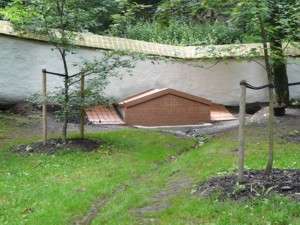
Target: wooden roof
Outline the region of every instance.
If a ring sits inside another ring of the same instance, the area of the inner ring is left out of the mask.
[[[209,105],[211,105],[212,102],[209,100],[183,92],[173,89],[167,88],[163,88],[165,89],[152,89],[148,91],[132,96],[120,102],[119,105],[125,107],[129,107],[149,101],[153,99],[161,97],[169,94],[173,95],[193,101],[198,102],[202,104]]]
[[[218,104],[214,104],[213,102],[210,107],[210,111],[211,121],[217,122],[218,121],[222,121],[235,120],[236,118],[233,114],[228,111],[225,106]]]
[[[91,107],[85,110],[87,116],[89,121],[90,122],[94,124],[113,125],[120,125],[124,124],[124,122],[119,116],[115,109],[111,106],[111,107],[104,106],[98,105],[100,106]]]

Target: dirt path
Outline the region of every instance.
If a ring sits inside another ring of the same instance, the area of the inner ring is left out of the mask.
[[[119,193],[125,191],[127,186],[123,185],[114,190],[110,196],[100,196],[94,201],[89,209],[86,213],[86,214],[79,218],[75,220],[72,224],[75,225],[90,225],[97,216],[99,215],[101,211],[114,196]]]
[[[147,217],[148,212],[149,213],[153,213],[162,211],[170,207],[170,200],[177,195],[181,193],[192,186],[192,179],[191,179],[187,177],[181,177],[169,182],[164,189],[157,193],[153,195],[150,199],[149,204],[141,208],[136,208],[138,209],[133,210],[134,215],[140,220],[141,224],[149,224],[154,223],[155,225],[155,219]]]

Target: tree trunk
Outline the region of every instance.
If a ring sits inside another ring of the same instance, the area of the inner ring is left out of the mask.
[[[274,81],[276,96],[276,100],[279,105],[283,105],[288,106],[289,102],[289,91],[287,71],[286,60],[284,53],[282,42],[286,35],[286,33],[282,27],[280,19],[283,12],[282,5],[286,4],[286,0],[270,0],[268,5],[270,12],[269,22],[272,29],[269,33],[270,39],[271,58],[272,70],[274,77]]]
[[[62,137],[64,142],[66,142],[67,138],[67,134],[69,115],[69,79],[68,68],[66,60],[66,54],[65,50],[62,50],[62,57],[64,68],[65,73],[64,82],[64,97],[63,114],[63,124]]]
[[[271,53],[273,57],[272,58],[272,65],[274,77],[274,82],[276,95],[276,99],[277,103],[281,106],[281,105],[288,106],[289,104],[289,92],[288,79],[287,72],[286,61],[282,47],[282,44],[280,40],[271,40]]]
[[[263,21],[261,17],[261,15],[259,15],[259,20],[261,32],[261,35],[263,42],[264,57],[266,68],[268,79],[269,84],[271,85],[269,88],[269,110],[268,131],[269,143],[268,160],[265,172],[268,176],[271,172],[273,167],[273,157],[274,151],[273,153],[274,143],[274,129],[273,125],[274,121],[274,103],[273,94],[274,96],[273,87],[273,74],[270,59],[269,51],[267,41],[267,36]]]
[[[68,82],[69,84],[69,80],[68,76],[65,76],[64,81],[64,94],[63,117],[63,129],[62,133],[63,137],[63,141],[66,142],[67,138],[68,119],[69,113],[68,105],[69,101],[69,87]]]
[[[84,102],[85,104],[85,78],[84,74],[81,74],[81,78],[80,81],[81,79],[80,92],[81,98],[80,115],[80,138],[83,139],[84,139],[84,133],[85,129],[84,125],[85,125],[84,117],[85,113],[84,109],[85,105]]]

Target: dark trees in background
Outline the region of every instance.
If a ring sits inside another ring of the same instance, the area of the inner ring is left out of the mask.
[[[12,2],[12,0],[0,0],[0,8],[3,7],[7,6],[8,4]]]

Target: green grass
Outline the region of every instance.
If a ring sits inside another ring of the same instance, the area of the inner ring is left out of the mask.
[[[216,137],[202,147],[194,148],[195,141],[153,132],[130,129],[120,131],[103,133],[89,134],[89,138],[100,139],[105,143],[98,151],[89,153],[77,152],[62,152],[53,156],[43,155],[22,156],[9,152],[9,145],[34,139],[21,137],[8,142],[4,141],[1,148],[0,155],[0,224],[18,225],[23,224],[45,224],[50,225],[69,224],[86,213],[94,201],[100,196],[107,197],[108,201],[92,224],[143,224],[143,220],[134,213],[134,209],[151,204],[151,197],[165,187],[168,182],[184,177],[190,177],[196,184],[212,176],[229,172],[234,170],[236,159],[234,151],[237,145],[235,132]],[[271,224],[286,225],[291,224],[295,225],[300,224],[300,204],[275,195],[269,200],[262,199],[239,203],[230,201],[220,202],[215,199],[203,199],[190,194],[191,188],[170,199],[170,208],[154,213],[146,214],[146,217],[154,219],[156,224],[213,224],[222,225]],[[253,130],[249,130],[248,135],[250,139],[247,146],[247,158],[246,165],[250,168],[262,169],[265,165],[267,153],[267,145],[262,139],[253,134]],[[275,167],[288,168],[300,168],[299,145],[280,141],[276,144]],[[13,123],[7,122],[7,117],[0,116],[0,134],[7,138],[11,132],[22,129]],[[170,160],[170,156],[176,156],[176,160]],[[123,187],[124,191],[116,191]]]

